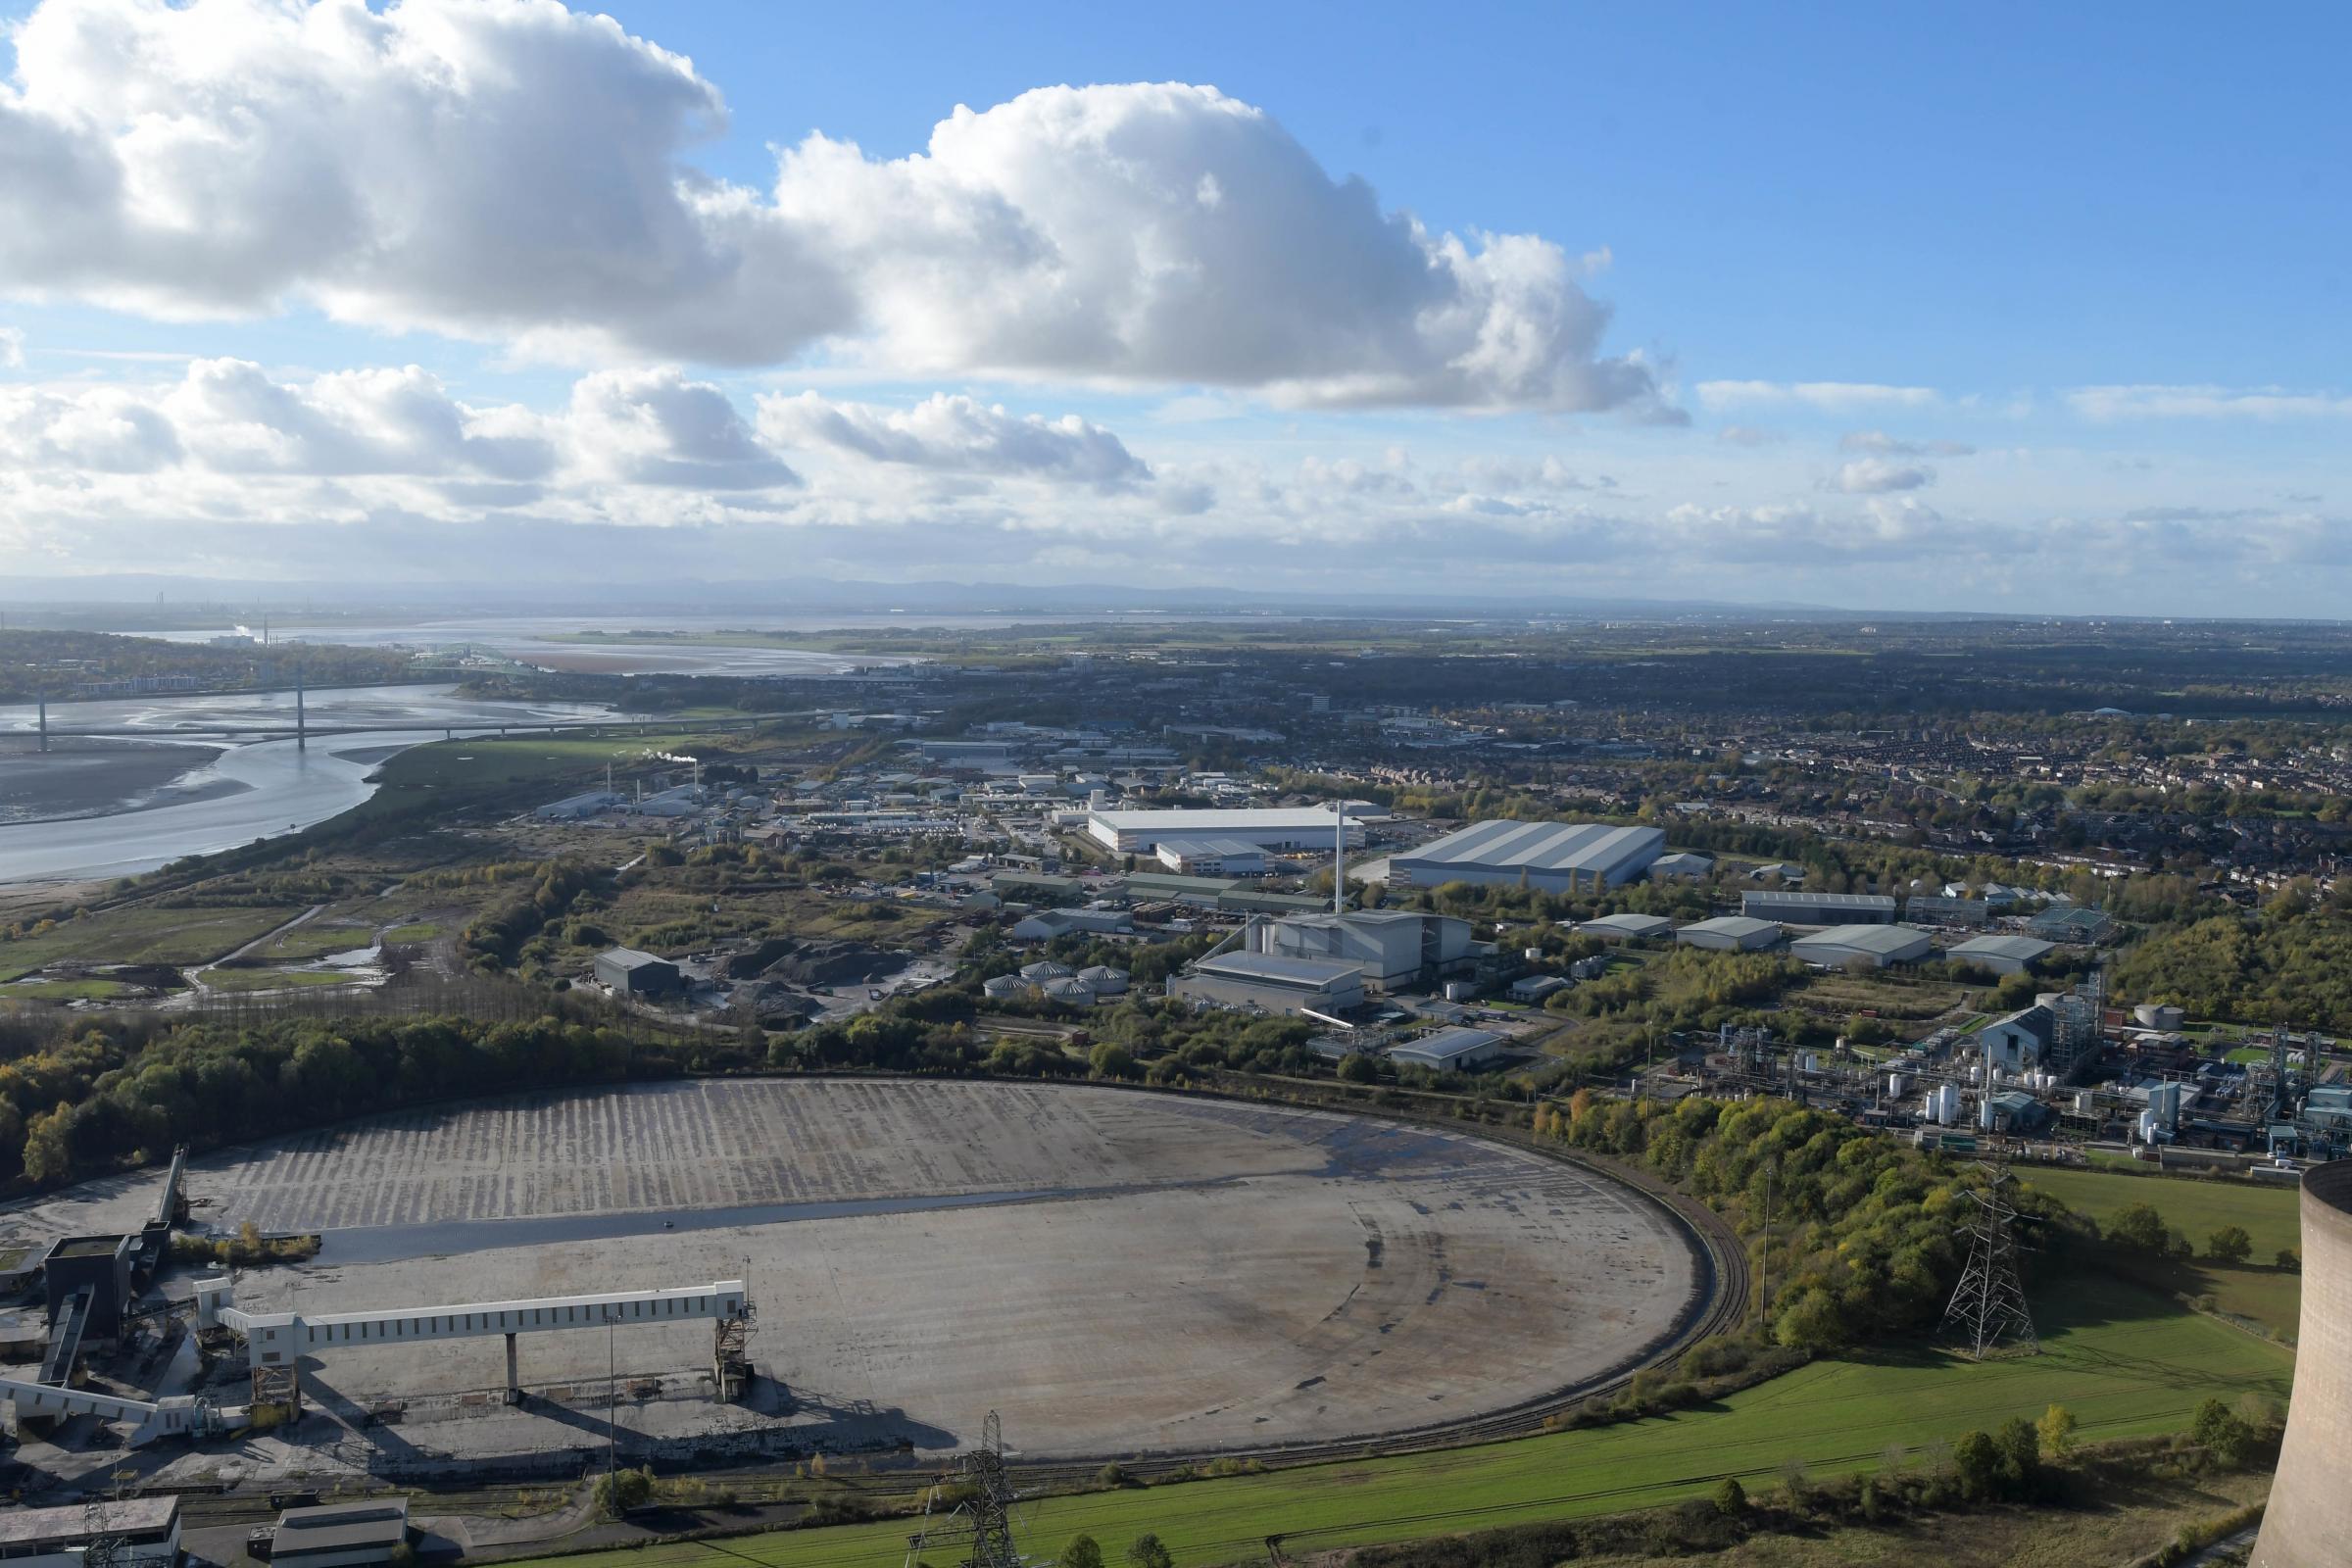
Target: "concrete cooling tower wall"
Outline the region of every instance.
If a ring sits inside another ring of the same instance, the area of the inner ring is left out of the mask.
[[[2250,1568],[2339,1568],[2352,1559],[2352,1160],[2340,1160],[2312,1169],[2303,1177],[2301,1205],[2302,1296],[2296,1368],[2282,1451]]]

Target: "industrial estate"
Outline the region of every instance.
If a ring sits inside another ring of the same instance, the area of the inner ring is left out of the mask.
[[[1688,1553],[1801,1529],[1968,1529],[2067,1497],[2123,1497],[2153,1463],[2199,1479],[2161,1507],[2114,1502],[2123,1541],[2226,1523],[2270,1563],[2331,1561],[2345,1392],[2304,1348],[2341,1338],[2346,997],[2307,967],[2345,915],[2329,848],[2296,867],[2151,856],[2082,833],[2081,784],[1989,788],[2007,718],[1962,740],[1875,739],[1938,819],[1859,832],[1836,806],[1884,779],[1846,762],[1847,719],[1625,706],[1606,661],[1407,651],[1364,629],[1327,687],[1295,673],[1331,633],[1301,626],[1265,659],[1180,625],[1070,647],[1019,634],[889,644],[901,662],[780,679],[589,676],[491,662],[459,694],[570,716],[394,747],[362,807],[311,828],[82,890],[24,886],[0,934],[10,1198],[0,1219],[10,1556],[347,1562],[528,1556],[753,1529],[761,1562],[1052,1560],[1072,1535],[1154,1539],[1186,1564],[1477,1533],[1573,1555],[1666,1539]],[[2034,717],[2048,758],[2180,726],[2087,712]],[[1396,686],[1453,685],[1418,709],[1351,706],[1371,664]],[[24,760],[76,755],[75,709],[61,701]],[[1620,1479],[1565,1497],[1533,1478],[1607,1464]],[[1412,1508],[1348,1505],[1371,1462]],[[1806,1410],[1858,1399],[1868,1443]],[[1440,1478],[1486,1465],[1476,1502]]]

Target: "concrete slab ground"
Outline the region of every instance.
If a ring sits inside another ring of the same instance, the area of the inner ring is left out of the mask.
[[[1697,1287],[1696,1263],[1677,1225],[1627,1190],[1571,1167],[1464,1136],[1309,1111],[1078,1086],[784,1079],[692,1083],[530,1097],[385,1118],[198,1160],[189,1181],[211,1224],[326,1233],[315,1262],[242,1273],[236,1297],[247,1309],[316,1312],[465,1302],[749,1278],[759,1314],[751,1349],[762,1382],[744,1405],[716,1406],[699,1392],[710,1349],[707,1324],[525,1336],[520,1376],[546,1398],[503,1408],[504,1348],[497,1339],[331,1350],[305,1368],[322,1414],[221,1454],[165,1461],[217,1476],[345,1465],[389,1474],[478,1456],[603,1450],[609,1367],[617,1366],[621,1443],[773,1444],[780,1430],[819,1447],[959,1446],[998,1408],[1010,1443],[1030,1457],[1202,1450],[1376,1435],[1502,1409],[1628,1363],[1669,1331]],[[22,1229],[63,1231],[136,1221],[152,1182],[73,1194],[11,1216]],[[368,1426],[364,1412],[387,1399],[407,1404],[398,1426]]]

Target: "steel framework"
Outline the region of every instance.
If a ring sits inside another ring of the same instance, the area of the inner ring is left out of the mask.
[[[1983,1189],[1968,1194],[1978,1206],[1968,1223],[1969,1260],[1945,1312],[1941,1332],[1956,1334],[1965,1352],[1980,1360],[2001,1348],[2038,1354],[2038,1343],[2018,1269],[2016,1244],[2010,1228],[2017,1214],[2002,1190],[2012,1178],[2005,1165],[1980,1164],[1988,1177]]]
[[[1018,1497],[1004,1467],[1000,1415],[992,1409],[986,1418],[980,1446],[959,1456],[954,1473],[940,1477],[926,1493],[922,1529],[910,1537],[904,1568],[1024,1568],[1025,1560],[1015,1547],[1009,1510]]]

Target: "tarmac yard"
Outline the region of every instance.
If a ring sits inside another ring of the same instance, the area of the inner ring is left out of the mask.
[[[1699,1288],[1700,1268],[1679,1225],[1639,1196],[1580,1169],[1465,1136],[1344,1116],[1083,1086],[857,1080],[714,1081],[521,1098],[360,1124],[198,1160],[188,1183],[213,1227],[323,1232],[317,1260],[239,1274],[240,1306],[310,1313],[460,1303],[748,1278],[758,1313],[750,1349],[760,1380],[743,1404],[716,1406],[702,1391],[711,1346],[707,1323],[524,1335],[519,1344],[526,1406],[506,1410],[501,1340],[331,1349],[303,1368],[318,1415],[244,1448],[262,1468],[337,1458],[382,1472],[448,1458],[603,1448],[608,1387],[617,1387],[623,1442],[947,1447],[969,1442],[993,1407],[1016,1449],[1034,1457],[1199,1451],[1368,1437],[1498,1411],[1626,1366],[1674,1330]],[[69,1196],[11,1217],[30,1231],[135,1222],[151,1180]],[[364,1412],[391,1400],[407,1406],[396,1427],[368,1425]]]

